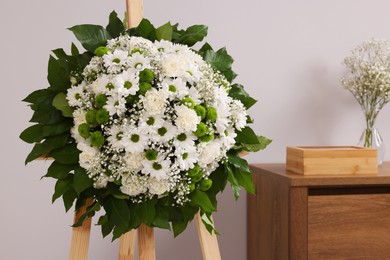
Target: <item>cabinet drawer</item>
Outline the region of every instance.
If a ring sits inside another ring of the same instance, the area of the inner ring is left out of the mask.
[[[324,194],[308,196],[308,260],[330,259],[334,260],[339,259],[373,259],[377,260],[382,259],[390,259],[390,193],[376,194],[371,194],[334,194],[330,195]]]

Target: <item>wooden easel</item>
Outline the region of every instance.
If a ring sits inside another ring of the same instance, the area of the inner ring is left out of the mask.
[[[143,224],[136,230],[132,230],[120,237],[119,254],[119,260],[134,260],[135,254],[134,246],[135,244],[135,233],[138,232],[138,260],[156,260],[155,250],[154,229]],[[89,242],[91,226],[91,218],[87,218],[80,227],[76,227],[72,228],[72,237],[70,251],[69,260],[87,260],[88,256]],[[217,238],[215,234],[210,234],[207,230],[202,222],[201,216],[198,212],[195,217],[199,239],[203,257],[204,260],[221,260]],[[88,203],[75,215],[74,223],[76,223],[79,217],[84,213]]]
[[[72,228],[72,236],[69,260],[87,260],[91,225],[91,218],[87,218],[80,227],[76,227]],[[221,260],[217,238],[215,234],[210,234],[203,224],[199,211],[195,217],[199,239],[204,260]],[[138,237],[138,260],[156,260],[155,251],[154,229],[143,224],[137,229]],[[135,252],[134,248],[135,240],[135,234],[136,230],[132,230],[120,237],[119,256],[119,260],[134,260]],[[128,28],[137,27],[142,19],[143,15],[142,0],[126,0],[127,15],[128,21]],[[84,213],[86,209],[92,202],[90,199],[83,208],[75,214],[74,223],[76,223],[80,216]]]

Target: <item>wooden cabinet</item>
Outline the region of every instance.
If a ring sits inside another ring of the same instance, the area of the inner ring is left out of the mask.
[[[353,260],[390,259],[390,163],[385,163],[379,169],[379,175],[366,175],[355,176],[351,175],[337,176],[305,176],[286,171],[284,164],[264,164],[251,166],[254,176],[256,195],[248,195],[248,260],[325,260],[349,259]]]

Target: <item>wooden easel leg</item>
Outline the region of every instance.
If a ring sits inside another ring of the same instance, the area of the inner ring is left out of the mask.
[[[70,251],[69,260],[88,260],[88,253],[89,243],[91,224],[91,218],[86,218],[81,227],[76,227],[72,228],[72,237]],[[81,208],[79,212],[75,214],[74,223],[76,223],[81,215],[86,212],[86,208],[92,204],[93,200],[89,199],[86,203],[86,205]]]
[[[119,257],[119,260],[134,260],[135,232],[135,230],[132,230],[124,234],[120,237]]]
[[[221,258],[218,243],[217,238],[215,234],[210,234],[203,224],[202,219],[200,215],[200,212],[198,212],[195,217],[196,219],[198,234],[203,256],[203,260],[221,260]]]
[[[153,228],[151,228],[144,224],[141,224],[139,228],[138,229],[138,248],[139,260],[154,260],[156,259],[155,254],[155,247],[154,232]]]

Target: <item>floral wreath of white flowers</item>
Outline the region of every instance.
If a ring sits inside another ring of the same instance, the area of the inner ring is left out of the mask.
[[[220,161],[226,159],[226,154],[235,144],[235,129],[240,130],[246,126],[247,112],[241,101],[228,97],[230,84],[221,74],[216,72],[202,58],[187,46],[173,43],[164,40],[153,42],[143,38],[124,35],[117,38],[109,40],[107,46],[96,50],[97,54],[86,67],[83,73],[85,80],[69,89],[67,93],[67,100],[74,109],[74,126],[71,131],[80,152],[80,166],[84,168],[92,179],[96,188],[105,188],[108,182],[118,182],[122,193],[129,195],[132,200],[141,201],[157,195],[162,196],[168,192],[175,193],[176,204],[182,204],[188,201],[188,196],[195,188],[195,183],[202,179],[200,190],[206,190],[212,185],[208,175],[218,167]],[[200,176],[193,179],[194,174]]]
[[[264,137],[256,136],[247,124],[252,122],[246,110],[256,102],[246,93],[241,85],[231,83],[235,76],[230,67],[233,61],[224,48],[216,52],[206,43],[198,53],[189,47],[202,40],[207,33],[207,26],[196,25],[181,31],[168,23],[156,29],[144,18],[139,27],[126,31],[122,23],[113,11],[108,27],[81,25],[70,28],[88,52],[81,54],[72,44],[72,55],[67,55],[60,49],[54,51],[58,59],[50,58],[48,80],[52,87],[34,92],[24,100],[30,103],[34,113],[31,121],[38,123],[21,133],[21,139],[36,145],[25,161],[29,162],[40,156],[51,157],[55,160],[45,176],[58,179],[52,201],[62,196],[67,210],[76,202],[76,211],[82,206],[88,198],[93,198],[93,203],[78,223],[93,215],[103,207],[106,212],[99,220],[104,236],[112,231],[115,238],[142,223],[161,228],[173,228],[175,236],[181,233],[197,211],[201,210],[208,231],[214,230],[210,220],[211,213],[216,210],[216,194],[224,189],[227,181],[231,182],[236,198],[242,185],[249,193],[254,191],[252,180],[247,162],[238,156],[240,151],[257,151],[266,147],[271,142]]]

